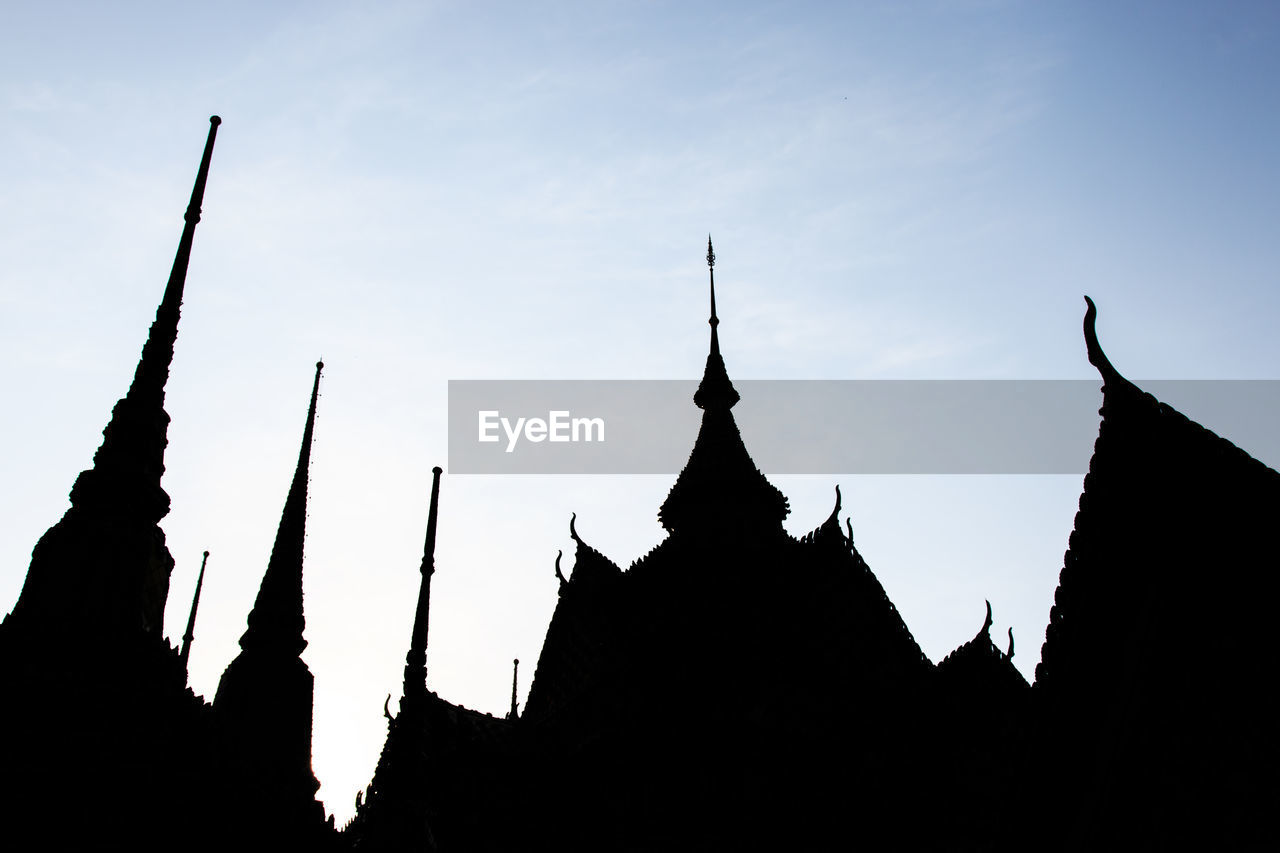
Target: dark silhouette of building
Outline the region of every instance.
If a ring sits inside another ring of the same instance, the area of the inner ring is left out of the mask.
[[[172,273],[129,393],[116,406],[92,468],[75,481],[69,511],[36,545],[21,597],[0,628],[11,833],[21,828],[67,847],[224,849],[248,843],[292,849],[455,850],[935,849],[940,850],[1263,848],[1274,842],[1277,748],[1270,636],[1278,569],[1272,530],[1280,509],[1280,474],[1136,388],[1110,365],[1096,339],[1092,301],[1085,316],[1086,351],[1103,378],[1102,420],[1033,686],[1013,667],[1014,637],[1003,652],[990,637],[991,606],[977,634],[936,665],[927,658],[841,523],[839,487],[831,515],[803,537],[787,534],[788,500],[757,470],[731,414],[739,398],[720,355],[711,248],[710,348],[695,402],[703,417],[691,454],[658,512],[668,537],[625,570],[586,543],[571,516],[576,561],[567,577],[555,558],[559,595],[525,706],[501,718],[456,706],[427,689],[428,630],[441,469],[434,470],[420,585],[401,697],[371,781],[341,834],[325,821],[310,763],[312,678],[303,661],[303,542],[308,469],[321,366],[317,365],[298,463],[257,601],[211,706],[191,692],[184,672],[199,592],[179,652],[160,633],[172,561],[158,523],[169,507],[160,483],[167,421],[162,404],[185,274],[219,120],[213,119]]]
[[[169,511],[169,498],[160,485],[169,416],[164,411],[164,391],[175,344],[184,284],[220,118],[211,123],[172,271],[128,393],[116,404],[91,468],[80,474],[70,492],[71,508],[37,543],[19,600],[0,626],[0,679],[4,685],[5,796],[11,840],[19,844],[67,849],[226,849],[252,838],[324,849],[338,840],[314,796],[318,785],[311,771],[311,675],[297,655],[304,648],[301,585],[306,478],[319,377],[317,368],[299,462],[259,597],[241,645],[244,651],[227,669],[212,707],[187,686],[186,659],[194,632],[195,598],[181,652],[162,637],[163,618],[173,561],[158,523]]]

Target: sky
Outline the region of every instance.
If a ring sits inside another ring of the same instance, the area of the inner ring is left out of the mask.
[[[692,379],[700,375],[707,350],[705,238],[714,234],[721,347],[733,379],[1094,379],[1079,328],[1087,292],[1099,305],[1098,333],[1113,364],[1131,379],[1277,379],[1280,302],[1280,7],[1265,2],[1135,3],[951,0],[899,3],[6,3],[0,12],[0,385],[6,402],[0,436],[0,609],[13,607],[37,538],[63,515],[76,473],[89,466],[114,402],[125,392],[166,279],[211,113],[223,117],[192,257],[166,408],[172,418],[164,482],[174,508],[162,524],[175,561],[165,625],[178,643],[204,549],[211,552],[189,666],[192,688],[211,699],[257,593],[298,451],[315,360],[326,361],[312,457],[305,583],[307,662],[316,677],[313,763],[326,809],[344,823],[372,773],[385,732],[383,699],[397,696],[414,610],[432,466],[446,464],[449,379]],[[1032,678],[1083,476],[861,476],[773,477],[792,502],[787,529],[799,536],[827,518],[839,483],[857,546],[934,662],[979,631],[989,598],[998,642],[1013,627],[1019,668]],[[432,598],[428,686],[450,701],[502,715],[509,705],[512,658],[519,658],[522,704],[556,599],[555,551],[571,549],[569,514],[586,540],[625,568],[664,538],[655,516],[673,476],[452,476],[445,470]],[[1212,412],[1184,411],[1213,429]]]

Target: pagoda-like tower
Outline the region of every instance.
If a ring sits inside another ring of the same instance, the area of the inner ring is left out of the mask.
[[[161,487],[169,417],[164,409],[165,389],[174,350],[186,276],[220,117],[213,115],[169,278],[127,394],[116,403],[91,468],[80,473],[70,493],[71,508],[36,544],[24,586],[10,618],[14,628],[32,636],[48,637],[77,644],[82,639],[98,644],[139,631],[160,638],[173,561],[158,523],[169,511],[170,498]]]
[[[241,651],[223,673],[214,700],[214,711],[226,744],[232,785],[245,795],[245,822],[268,835],[304,833],[319,826],[324,813],[314,797],[319,786],[311,767],[313,675],[300,656],[305,647],[303,606],[303,561],[309,464],[322,364],[318,361],[297,465],[282,513],[271,556],[244,634],[240,640]]]
[[[0,729],[4,733],[5,799],[12,832],[28,835],[28,845],[83,849],[201,847],[191,836],[192,827],[205,824],[208,805],[221,799],[218,762],[207,706],[189,690],[182,658],[163,638],[162,625],[173,561],[158,523],[169,511],[169,498],[161,486],[169,418],[164,409],[165,389],[173,356],[185,281],[220,118],[213,116],[210,125],[171,272],[128,392],[115,406],[91,467],[80,474],[70,494],[71,507],[37,542],[20,598],[0,628],[0,683],[4,684]],[[86,778],[102,782],[85,788]]]

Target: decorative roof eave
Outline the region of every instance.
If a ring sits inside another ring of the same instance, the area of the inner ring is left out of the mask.
[[[1040,660],[1035,669],[1035,687],[1060,701],[1129,677],[1121,672],[1114,650],[1135,641],[1132,624],[1111,615],[1116,613],[1143,612],[1152,590],[1169,584],[1170,570],[1199,572],[1201,563],[1183,564],[1195,543],[1218,550],[1220,533],[1198,523],[1167,540],[1136,532],[1133,518],[1139,513],[1162,530],[1170,529],[1168,519],[1193,517],[1195,510],[1221,512],[1231,506],[1247,515],[1280,495],[1280,474],[1241,448],[1148,393],[1120,375],[1102,351],[1094,328],[1097,310],[1088,296],[1083,328],[1088,357],[1104,377],[1102,417],[1040,651]],[[1229,547],[1239,547],[1251,537],[1242,527],[1229,537]],[[1263,539],[1269,542],[1266,523],[1254,522]]]
[[[619,576],[623,573],[617,565],[583,540],[576,531],[576,513],[572,513],[570,524],[570,534],[576,544],[575,563],[568,583],[594,582],[598,578]],[[557,561],[557,575],[562,577],[560,573],[558,556]]]
[[[1086,295],[1087,310],[1083,322],[1083,331],[1086,343],[1087,355],[1090,362],[1098,370],[1104,381],[1104,391],[1115,388],[1138,390],[1133,384],[1119,373],[1104,353],[1097,337],[1096,328],[1097,309],[1092,299]]]
[[[820,525],[801,539],[806,542],[828,542],[837,543],[847,549],[852,548],[852,532],[850,524],[847,537],[839,519],[842,505],[842,499],[839,484],[835,488],[836,495],[834,508],[828,518]]]
[[[1009,646],[1007,652],[1001,652],[995,644],[990,635],[990,630],[993,624],[993,615],[990,600],[985,602],[986,612],[983,625],[972,639],[958,647],[944,658],[939,667],[945,669],[958,665],[972,664],[982,659],[1005,664],[1012,668],[1011,660],[1014,654],[1014,642],[1012,628],[1008,629]]]

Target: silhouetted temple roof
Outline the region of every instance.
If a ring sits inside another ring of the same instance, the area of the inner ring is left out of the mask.
[[[991,604],[987,602],[985,619],[982,627],[974,637],[954,650],[937,665],[938,673],[943,679],[955,683],[965,681],[970,689],[1001,692],[1029,688],[1028,682],[1012,663],[1014,644],[1012,629],[1009,629],[1008,649],[1003,653],[991,638],[992,615]]]
[[[1089,300],[1084,329],[1090,360],[1103,376],[1102,419],[1055,596],[1035,681],[1046,733],[1039,761],[1054,768],[1046,795],[1059,815],[1074,814],[1061,843],[1083,849],[1104,844],[1122,847],[1255,849],[1273,832],[1257,816],[1273,810],[1277,792],[1274,769],[1280,755],[1273,729],[1280,707],[1270,686],[1274,672],[1274,608],[1280,589],[1280,550],[1274,534],[1280,513],[1280,475],[1232,444],[1151,396],[1120,375],[1101,351],[1094,328],[1096,309]]]

